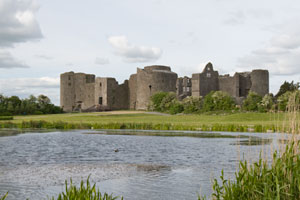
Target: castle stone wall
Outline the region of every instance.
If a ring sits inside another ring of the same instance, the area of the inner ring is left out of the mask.
[[[236,74],[232,77],[228,75],[226,76],[220,76],[219,79],[219,90],[222,91],[226,92],[232,96],[233,97],[237,97],[239,96],[238,91],[239,93],[239,76],[240,75]]]
[[[212,63],[208,63],[201,73],[192,74],[192,78],[187,77],[177,78],[177,74],[171,71],[170,67],[161,65],[147,66],[142,69],[137,68],[137,73],[131,75],[129,81],[127,80],[122,84],[118,84],[115,78],[107,78],[95,77],[95,75],[91,74],[69,72],[61,74],[60,87],[60,100],[61,106],[65,112],[80,111],[91,111],[112,110],[129,109],[146,110],[149,104],[151,96],[157,92],[176,92],[178,99],[181,100],[188,96],[206,96],[209,92],[218,90],[226,92],[236,99],[237,103],[241,103],[243,99],[247,96],[250,90],[262,96],[269,93],[269,74],[267,70],[254,70],[250,72],[235,73],[234,76],[225,75],[220,77],[218,71],[214,71]]]
[[[149,103],[150,97],[157,92],[161,91],[164,92],[176,92],[176,88],[177,74],[171,71],[170,67],[164,66],[159,66],[155,65],[157,66],[150,66],[146,67],[143,69],[137,69],[137,91],[136,95],[137,99],[136,104],[136,109],[141,110],[146,110]]]
[[[60,105],[65,112],[71,112],[75,106],[75,96],[74,77],[74,72],[68,72],[60,75]]]
[[[262,96],[263,96],[269,93],[269,72],[266,70],[253,70],[251,73],[251,84],[252,82],[251,88],[250,90],[257,93],[258,94]]]
[[[128,87],[129,91],[128,93],[129,97],[128,96],[129,104],[129,109],[135,110],[136,109],[137,95],[137,74],[132,74],[130,77],[129,81],[128,85],[129,83],[129,89]]]

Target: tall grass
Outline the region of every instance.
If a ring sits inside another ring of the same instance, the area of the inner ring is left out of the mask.
[[[297,137],[300,132],[299,114],[300,108],[300,98],[299,93],[295,93],[290,97],[287,110],[288,114],[287,119],[283,126],[283,131],[290,133],[290,135],[288,143],[283,151],[277,150],[273,153],[273,159],[270,163],[260,155],[260,159],[256,162],[250,164],[246,161],[240,161],[238,170],[235,174],[234,180],[229,180],[224,178],[224,171],[221,172],[220,181],[214,178],[213,185],[213,191],[211,199],[222,200],[238,200],[242,199],[253,200],[263,200],[267,199],[274,200],[300,200],[300,146]],[[202,200],[206,199],[205,195],[197,199]]]
[[[118,122],[104,123],[72,123],[61,121],[49,121],[39,120],[37,121],[31,120],[29,121],[22,121],[21,123],[7,122],[0,122],[0,128],[18,128],[23,129],[27,128],[40,129],[60,129],[64,130],[73,129],[124,129],[147,130],[172,130],[207,131],[215,131],[238,132],[275,132],[286,131],[285,127],[273,125],[250,125],[228,124],[221,124],[217,123],[213,124],[188,125],[184,124],[164,123],[122,123]]]
[[[102,194],[99,190],[100,189],[96,189],[96,184],[92,185],[90,183],[88,178],[86,182],[86,184],[84,184],[84,180],[83,182],[82,180],[79,188],[73,185],[72,180],[70,180],[70,184],[69,186],[67,180],[65,183],[65,192],[63,192],[60,194],[59,194],[57,198],[52,197],[51,200],[98,200],[116,200],[120,198],[120,197],[116,196],[115,198],[112,194],[110,195],[106,193]],[[123,197],[120,199],[123,200]]]

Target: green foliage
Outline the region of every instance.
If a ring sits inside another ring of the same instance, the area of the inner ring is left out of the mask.
[[[22,115],[35,114],[50,114],[61,113],[63,112],[61,108],[52,104],[50,100],[47,96],[43,95],[41,95],[37,98],[32,95],[28,97],[30,98],[24,99],[18,99],[20,98],[16,96],[6,97],[0,94],[0,116]]]
[[[292,94],[292,92],[290,91],[287,92],[278,97],[277,101],[278,107],[279,110],[282,111],[286,111],[287,107],[290,97]]]
[[[149,110],[161,112],[162,111],[161,108],[161,104],[162,100],[169,94],[166,92],[158,92],[156,93],[150,97],[151,102],[149,106]]]
[[[13,120],[13,116],[0,116],[0,120]]]
[[[120,198],[118,197],[113,197],[113,194],[109,195],[106,193],[102,194],[99,190],[96,189],[96,185],[95,184],[92,186],[89,181],[89,177],[86,182],[86,186],[82,180],[79,188],[73,185],[72,181],[71,179],[70,184],[68,187],[68,183],[66,180],[65,185],[65,192],[63,192],[60,194],[59,194],[57,199],[53,197],[52,196],[51,200],[97,200],[116,200]],[[123,200],[123,197],[121,197],[121,200]]]
[[[218,111],[222,110],[223,111],[230,110],[234,109],[236,105],[233,99],[228,93],[221,91],[213,91],[204,97],[203,108],[201,109],[205,112],[212,111]]]
[[[184,107],[182,103],[176,99],[174,99],[171,103],[169,111],[170,114],[174,114],[181,113],[184,111]]]
[[[244,100],[243,105],[243,109],[247,111],[258,111],[260,103],[261,103],[262,99],[262,97],[256,93],[251,91],[250,91],[246,99]]]
[[[235,181],[225,180],[223,170],[220,177],[221,183],[215,178],[213,185],[213,190],[212,199],[225,200],[238,200],[242,199],[253,200],[277,199],[286,200],[296,200],[300,199],[300,155],[297,150],[299,150],[299,143],[294,143],[287,145],[284,153],[280,156],[278,152],[273,153],[273,160],[270,166],[267,161],[265,161],[261,158],[256,162],[252,164],[248,167],[247,161],[240,161],[239,170],[235,175]],[[205,197],[200,197],[197,199],[201,200],[205,199]]]
[[[176,94],[173,92],[169,92],[162,100],[160,105],[160,109],[162,112],[166,112],[170,111],[170,109],[173,105],[173,104],[177,102],[175,102],[176,98]]]
[[[295,85],[293,81],[290,83],[286,81],[280,86],[280,88],[278,92],[275,96],[277,98],[282,95],[289,91],[290,92],[292,92],[299,89],[299,83],[295,83]]]
[[[148,107],[149,111],[150,110],[161,112],[166,112],[171,114],[175,114],[183,112],[183,108],[184,110],[182,103],[177,100],[176,95],[174,92],[168,92],[170,93],[164,92],[158,92],[153,95],[150,100],[151,100],[150,104]]]
[[[202,108],[203,103],[202,99],[203,101],[202,97],[196,97],[190,96],[183,99],[183,103],[184,113],[188,114],[189,113],[195,113],[200,112]]]
[[[262,99],[258,107],[258,110],[261,112],[266,112],[272,109],[274,105],[274,98],[272,94],[266,94]]]

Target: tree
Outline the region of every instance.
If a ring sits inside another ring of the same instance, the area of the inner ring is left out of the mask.
[[[244,100],[243,105],[243,109],[249,111],[258,111],[259,105],[262,100],[262,97],[256,93],[251,91],[250,91],[246,99]]]
[[[299,89],[299,82],[294,84],[293,80],[291,83],[290,83],[286,81],[280,86],[280,88],[278,92],[275,96],[277,98],[282,95],[289,91],[292,92]]]

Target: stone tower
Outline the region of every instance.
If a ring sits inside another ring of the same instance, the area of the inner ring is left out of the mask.
[[[146,110],[149,103],[151,95],[155,94],[155,93],[160,91],[165,92],[176,92],[176,88],[177,74],[171,71],[171,68],[167,66],[155,65],[153,66],[148,66],[143,69],[137,69],[137,74],[130,77],[129,82],[129,88],[130,108],[140,110]]]
[[[83,109],[87,109],[93,106],[94,104],[94,91],[95,75],[89,74],[69,72],[61,74],[60,79],[61,83],[60,98],[60,103],[63,110],[67,112],[76,111],[80,111]]]

